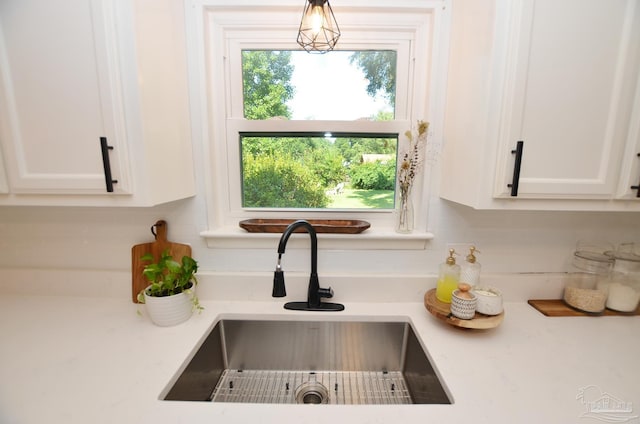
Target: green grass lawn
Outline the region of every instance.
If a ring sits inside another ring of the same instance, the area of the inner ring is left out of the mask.
[[[333,201],[329,204],[328,208],[364,208],[387,209],[392,209],[394,206],[394,190],[366,190],[346,188],[341,194],[333,195],[332,198]]]

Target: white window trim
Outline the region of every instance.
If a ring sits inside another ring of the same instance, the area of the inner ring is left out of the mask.
[[[416,230],[410,235],[395,234],[391,211],[308,211],[247,211],[237,207],[240,194],[239,179],[230,178],[229,172],[239,163],[239,149],[218,140],[225,140],[241,126],[243,130],[253,128],[257,131],[295,131],[326,130],[328,125],[336,132],[362,132],[362,124],[354,121],[245,121],[240,118],[242,105],[232,100],[232,85],[240,82],[231,70],[230,49],[249,45],[242,39],[258,28],[276,38],[280,35],[277,48],[272,42],[264,47],[296,50],[295,35],[300,14],[299,6],[264,5],[270,0],[262,1],[259,6],[218,0],[208,2],[194,1],[192,5],[187,2],[188,18],[192,29],[190,48],[190,62],[195,83],[193,87],[194,128],[202,128],[205,169],[204,186],[207,198],[208,229],[200,233],[209,247],[240,248],[247,247],[272,249],[280,234],[264,234],[248,233],[238,227],[238,221],[254,217],[348,219],[363,219],[371,222],[371,228],[359,235],[323,234],[319,235],[319,247],[333,249],[425,249],[433,234],[427,230],[428,181],[416,181],[413,192],[416,221]],[[367,123],[367,132],[374,126],[377,132],[397,132],[399,136],[399,152],[404,151],[407,142],[402,134],[419,119],[430,121],[430,142],[440,143],[446,70],[446,38],[442,29],[446,14],[445,1],[416,1],[403,1],[399,7],[345,7],[340,12],[340,24],[343,35],[338,48],[348,50],[363,41],[375,48],[383,48],[401,39],[409,39],[410,68],[406,79],[398,78],[399,91],[404,83],[410,92],[406,105],[397,105],[396,121]],[[391,13],[403,18],[394,23],[389,17]],[[421,53],[431,50],[431,58]],[[424,170],[421,176],[429,176],[428,170]],[[399,75],[406,72],[399,67]]]

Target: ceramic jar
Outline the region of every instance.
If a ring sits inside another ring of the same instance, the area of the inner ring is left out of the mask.
[[[474,318],[476,309],[477,301],[476,295],[472,292],[467,291],[466,295],[462,295],[460,288],[452,292],[451,303],[451,313],[456,317],[462,319],[470,319]]]
[[[497,289],[492,287],[476,287],[471,291],[477,296],[477,302],[476,311],[486,315],[498,315],[503,312],[503,300],[501,292]]]

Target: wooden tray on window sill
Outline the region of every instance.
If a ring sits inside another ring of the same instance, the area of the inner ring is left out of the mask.
[[[357,234],[362,232],[370,227],[370,222],[359,220],[343,220],[321,219],[308,219],[307,221],[312,225],[317,233],[328,233]],[[289,224],[293,223],[297,219],[247,219],[239,222],[239,226],[249,232],[254,233],[281,233],[286,229]],[[300,228],[295,232],[304,232],[304,229]]]

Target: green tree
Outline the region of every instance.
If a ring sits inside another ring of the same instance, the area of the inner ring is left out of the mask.
[[[351,184],[354,188],[368,190],[393,190],[395,186],[395,163],[390,161],[386,163],[374,162],[365,163],[354,165],[350,168],[350,172]]]
[[[352,165],[362,162],[362,154],[396,154],[396,149],[397,139],[393,138],[352,138],[340,138],[336,139],[335,146],[339,149],[347,164]]]
[[[381,110],[374,116],[373,120],[376,121],[390,121],[394,119],[394,112],[392,111],[387,111]]]
[[[332,188],[339,183],[345,181],[347,173],[344,165],[345,159],[337,148],[325,141],[326,144],[309,152],[303,161],[308,164],[309,168],[318,178],[326,189]]]
[[[294,89],[290,82],[294,67],[290,63],[291,51],[242,51],[242,60],[244,107],[244,118],[258,120],[281,116],[291,118],[291,112],[285,103],[294,96]]]
[[[298,161],[302,161],[305,156],[311,151],[320,146],[323,141],[323,138],[313,137],[282,137],[280,136],[266,137],[242,136],[242,149],[243,155],[250,154],[254,156],[265,155],[287,155]]]
[[[306,208],[325,208],[328,204],[328,199],[320,182],[314,173],[289,156],[283,155],[263,155],[255,157],[248,155],[244,158],[243,193],[243,207]]]
[[[356,51],[350,58],[350,63],[355,64],[363,71],[368,80],[367,93],[373,97],[380,93],[388,99],[392,105],[395,105],[396,72],[397,52],[390,50],[385,51]]]

